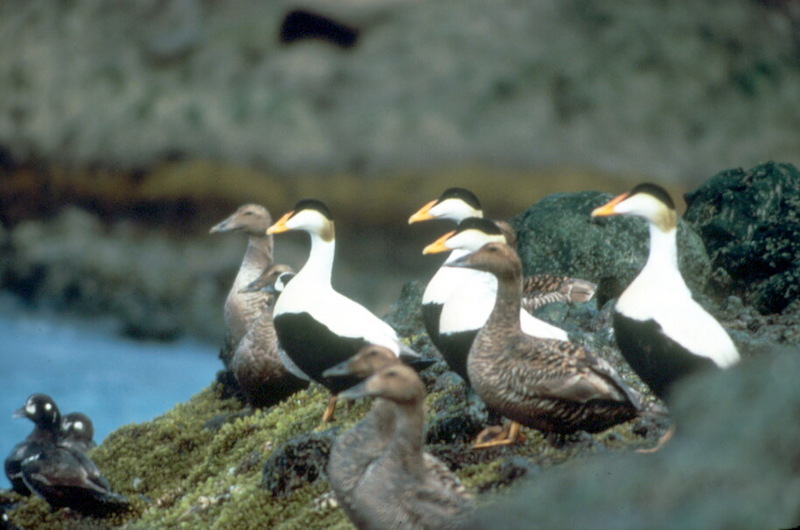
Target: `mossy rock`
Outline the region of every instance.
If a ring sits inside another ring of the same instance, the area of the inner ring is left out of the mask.
[[[714,266],[717,270],[715,288],[720,291],[735,290],[748,302],[764,313],[777,313],[795,300],[800,299],[800,265],[797,259],[800,254],[800,172],[794,165],[769,162],[746,171],[740,168],[720,172],[694,191],[686,194],[688,206],[685,218],[696,227],[706,242]]]

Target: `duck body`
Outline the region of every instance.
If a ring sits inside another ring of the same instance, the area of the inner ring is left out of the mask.
[[[664,189],[650,183],[638,186],[594,211],[593,215],[608,215],[627,214],[645,218],[648,222],[650,237],[650,248],[647,262],[639,274],[620,296],[614,308],[613,319],[616,340],[622,354],[631,367],[658,397],[665,398],[676,381],[695,371],[710,368],[726,368],[740,361],[738,351],[724,328],[701,306],[694,300],[678,268],[677,243],[677,216],[671,199]]]
[[[395,431],[395,406],[387,399],[376,397],[372,407],[361,421],[337,437],[332,446],[327,469],[328,476],[335,495],[345,513],[358,525],[363,524],[357,507],[358,501],[354,497],[356,489],[366,474],[375,470],[373,466],[381,457],[391,441]],[[399,359],[389,350],[380,346],[368,345],[360,350],[354,357],[326,371],[327,376],[353,375],[361,379],[369,377],[384,368],[399,363]],[[435,480],[450,484],[456,491],[463,491],[463,486],[458,479],[443,462],[425,451],[422,458],[426,474],[433,476]]]
[[[348,497],[348,515],[358,528],[365,529],[407,528],[420,529],[457,528],[472,508],[472,501],[465,493],[457,479],[432,468],[426,461],[424,450],[424,387],[413,369],[396,363],[379,371],[361,384],[346,391],[343,396],[349,398],[369,396],[383,399],[393,408],[394,426],[391,437],[382,453],[368,465]],[[355,445],[350,451],[360,451]]]
[[[77,450],[55,444],[51,444],[38,453],[27,458],[22,462],[21,471],[25,484],[30,490],[43,498],[54,508],[68,507],[84,513],[100,514],[125,509],[130,504],[126,497],[112,491],[109,483],[89,457]]]
[[[334,290],[330,283],[335,247],[334,225],[328,209],[322,202],[314,200],[304,200],[269,229],[275,233],[290,230],[304,230],[310,235],[311,247],[307,262],[285,287],[275,305],[273,321],[281,345],[296,367],[311,379],[324,385],[334,395],[358,382],[358,377],[329,378],[322,375],[325,370],[350,358],[367,344],[376,344],[389,348],[396,356],[402,352],[412,356],[418,356],[402,343],[393,328],[381,320],[364,307]]]
[[[264,292],[247,292],[243,290],[247,285],[256,280],[273,261],[273,238],[265,232],[272,223],[272,217],[265,207],[255,204],[244,204],[230,216],[210,229],[210,233],[244,233],[248,239],[246,251],[232,286],[226,298],[224,309],[228,348],[232,350],[264,309],[272,302],[272,295]]]
[[[264,308],[258,318],[252,323],[250,328],[237,345],[230,363],[230,367],[248,404],[257,408],[270,406],[307,387],[308,383],[307,378],[299,377],[284,365],[281,351],[273,321],[273,309],[270,305]],[[245,289],[259,290],[265,288],[273,287],[283,274],[291,274],[291,268],[281,264],[270,264],[256,280],[248,285]]]
[[[624,383],[607,362],[574,343],[531,336],[524,333],[519,323],[521,283],[521,263],[515,251],[503,243],[488,243],[479,250],[453,265],[476,268],[494,274],[498,279],[497,297],[491,315],[476,337],[468,356],[467,369],[473,388],[489,407],[518,423],[542,431],[550,440],[579,431],[598,432],[638,416],[641,408],[637,394]]]

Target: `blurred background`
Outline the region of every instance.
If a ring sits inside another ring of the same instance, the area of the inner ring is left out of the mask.
[[[329,204],[338,225],[334,286],[383,315],[409,279],[426,280],[442,259],[420,255],[421,248],[450,228],[446,223],[407,226],[407,217],[450,185],[471,188],[481,198],[487,217],[510,218],[549,193],[594,189],[618,193],[645,179],[658,182],[678,196],[722,170],[772,160],[800,164],[800,0],[595,1],[359,0],[288,1],[144,0],[122,2],[9,0],[0,3],[0,324],[0,453],[31,430],[28,422],[7,419],[31,392],[50,392],[66,412],[82,407],[98,423],[99,439],[119,424],[146,419],[199,391],[222,365],[215,357],[223,334],[222,305],[245,249],[243,235],[208,235],[208,229],[247,201],[265,204],[276,219],[303,197],[316,197]],[[305,237],[277,236],[276,259],[300,268],[308,251]],[[171,376],[154,378],[178,358],[184,368]],[[128,414],[130,401],[151,407]]]

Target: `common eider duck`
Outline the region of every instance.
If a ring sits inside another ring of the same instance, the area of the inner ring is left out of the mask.
[[[85,453],[97,446],[94,440],[94,428],[93,423],[87,415],[79,412],[72,412],[63,416],[58,444],[64,446],[69,447],[78,451]]]
[[[330,283],[335,249],[335,235],[334,224],[330,211],[324,203],[312,198],[299,201],[293,210],[287,213],[266,231],[271,234],[294,230],[306,231],[310,237],[311,245],[308,260],[280,295],[275,306],[273,319],[280,343],[288,356],[299,369],[310,378],[326,387],[332,395],[322,421],[332,421],[336,394],[358,382],[357,378],[327,378],[322,375],[325,370],[350,358],[367,344],[377,344],[388,348],[397,355],[403,354],[413,358],[419,355],[403,344],[393,328],[356,302],[335,291]]]
[[[24,483],[30,490],[43,498],[54,508],[68,507],[86,514],[103,514],[126,509],[130,503],[126,497],[113,491],[108,481],[90,458],[80,451],[64,446],[50,443],[21,462],[21,472]]]
[[[244,233],[248,238],[247,248],[235,279],[226,299],[224,307],[224,318],[227,331],[226,344],[223,360],[227,362],[228,356],[263,310],[272,300],[272,296],[262,292],[242,292],[242,288],[254,280],[273,262],[273,237],[265,233],[272,222],[272,217],[266,207],[256,204],[245,204],[238,208],[233,214],[210,229],[209,233]]]
[[[308,378],[298,374],[284,364],[281,349],[273,321],[273,307],[266,307],[251,325],[248,331],[237,344],[230,362],[230,368],[234,375],[247,404],[254,408],[264,408],[275,404],[298,391],[308,387]],[[273,286],[281,274],[292,273],[291,267],[283,264],[272,264],[253,282],[248,285],[262,287]]]
[[[459,285],[454,287],[442,306],[439,324],[439,336],[436,344],[450,368],[468,382],[466,365],[468,353],[475,336],[488,318],[496,299],[497,282],[494,276],[485,272],[450,268],[452,270],[464,270],[472,273]],[[456,230],[447,233],[422,251],[425,254],[449,251],[472,252],[489,242],[506,242],[505,237],[500,229],[492,220],[472,217],[461,221]],[[569,340],[566,331],[533,316],[521,308],[520,317],[523,331],[533,336],[563,340]]]
[[[723,327],[702,307],[694,300],[678,268],[678,253],[676,241],[678,218],[673,201],[667,192],[657,184],[644,183],[593,210],[592,216],[630,215],[643,218],[648,222],[650,238],[649,256],[642,270],[616,301],[613,314],[613,325],[618,346],[629,365],[659,398],[667,399],[671,387],[677,380],[694,371],[707,368],[727,368],[737,363],[740,357],[736,347]]]
[[[55,402],[49,395],[37,393],[30,396],[23,407],[12,414],[14,418],[27,418],[35,424],[33,431],[21,442],[14,447],[4,463],[5,473],[11,483],[13,490],[21,495],[29,496],[31,492],[22,479],[21,464],[25,459],[42,451],[46,446],[56,444],[61,433],[62,423],[62,417],[58,407]]]
[[[382,369],[360,384],[342,393],[342,398],[353,399],[364,397],[382,398],[394,406],[394,427],[392,436],[381,455],[370,464],[350,493],[347,513],[359,529],[385,529],[389,528],[422,529],[461,528],[474,503],[456,480],[431,470],[424,455],[424,412],[425,390],[423,383],[413,369],[399,362]],[[355,445],[350,450],[354,452],[361,450]]]
[[[359,514],[354,508],[353,492],[365,474],[382,455],[394,435],[396,407],[389,401],[378,396],[369,412],[352,428],[337,436],[331,449],[327,469],[328,476],[335,495],[340,505],[351,520],[359,524]],[[381,346],[369,345],[361,349],[354,357],[325,371],[324,376],[355,376],[364,380],[386,367],[400,362],[393,352]],[[457,476],[441,461],[425,451],[423,457],[427,475],[433,476],[432,480],[450,483],[452,488],[465,494],[466,491]]]
[[[565,437],[578,431],[595,433],[637,417],[641,411],[639,397],[635,391],[626,385],[607,362],[575,343],[534,337],[522,331],[519,318],[522,276],[521,262],[515,251],[504,243],[488,243],[480,249],[450,264],[455,267],[466,267],[491,273],[498,279],[497,299],[489,318],[476,337],[469,353],[467,370],[472,386],[489,407],[512,420],[507,437],[477,445],[483,447],[513,443],[518,435],[520,424],[542,431],[551,443],[560,444]]]

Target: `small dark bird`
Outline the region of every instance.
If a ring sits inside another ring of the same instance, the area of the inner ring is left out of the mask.
[[[97,445],[94,441],[94,427],[90,418],[85,414],[78,412],[73,412],[64,416],[62,420],[61,432],[59,437],[58,444],[62,446],[69,447],[78,451],[85,453],[92,449]]]
[[[505,438],[480,444],[476,447],[510,444],[516,441],[520,424],[542,431],[550,442],[560,445],[566,436],[579,431],[595,433],[637,417],[641,411],[638,393],[626,385],[607,362],[575,343],[534,337],[522,332],[519,317],[522,282],[522,266],[519,258],[512,248],[502,243],[488,243],[475,252],[450,264],[457,267],[466,267],[492,273],[498,280],[497,299],[488,320],[474,340],[468,359],[468,374],[473,387],[488,406],[513,421]]]
[[[370,464],[355,485],[348,498],[348,508],[346,512],[357,527],[363,529],[384,529],[388,528],[423,529],[458,528],[473,507],[472,501],[457,481],[430,468],[424,455],[424,411],[425,389],[417,373],[411,368],[400,363],[395,363],[382,369],[362,383],[342,393],[342,397],[348,399],[371,397],[384,400],[394,407],[394,427],[391,439],[379,457]],[[357,446],[349,449],[354,452],[362,450]],[[378,424],[377,429],[386,428]]]
[[[25,439],[14,447],[5,461],[5,471],[14,491],[22,495],[28,496],[31,492],[23,481],[21,467],[24,460],[29,457],[40,453],[44,448],[55,444],[60,436],[62,425],[62,418],[59,410],[54,400],[46,394],[33,394],[28,398],[24,407],[14,412],[13,417],[18,418],[27,418],[33,422],[35,426],[33,430]]]
[[[23,460],[21,467],[22,478],[29,489],[46,500],[54,508],[68,507],[85,514],[103,514],[126,509],[129,505],[128,498],[112,491],[109,483],[91,459],[83,453],[72,448],[49,443],[44,449]]]
[[[664,189],[654,184],[642,184],[592,211],[592,216],[628,215],[643,218],[648,222],[650,237],[649,256],[643,269],[617,300],[613,315],[613,324],[617,343],[624,357],[631,367],[659,398],[666,399],[673,384],[684,376],[697,370],[711,368],[727,368],[739,362],[739,354],[728,334],[716,320],[694,300],[678,268],[676,236],[678,219],[673,201]]]

